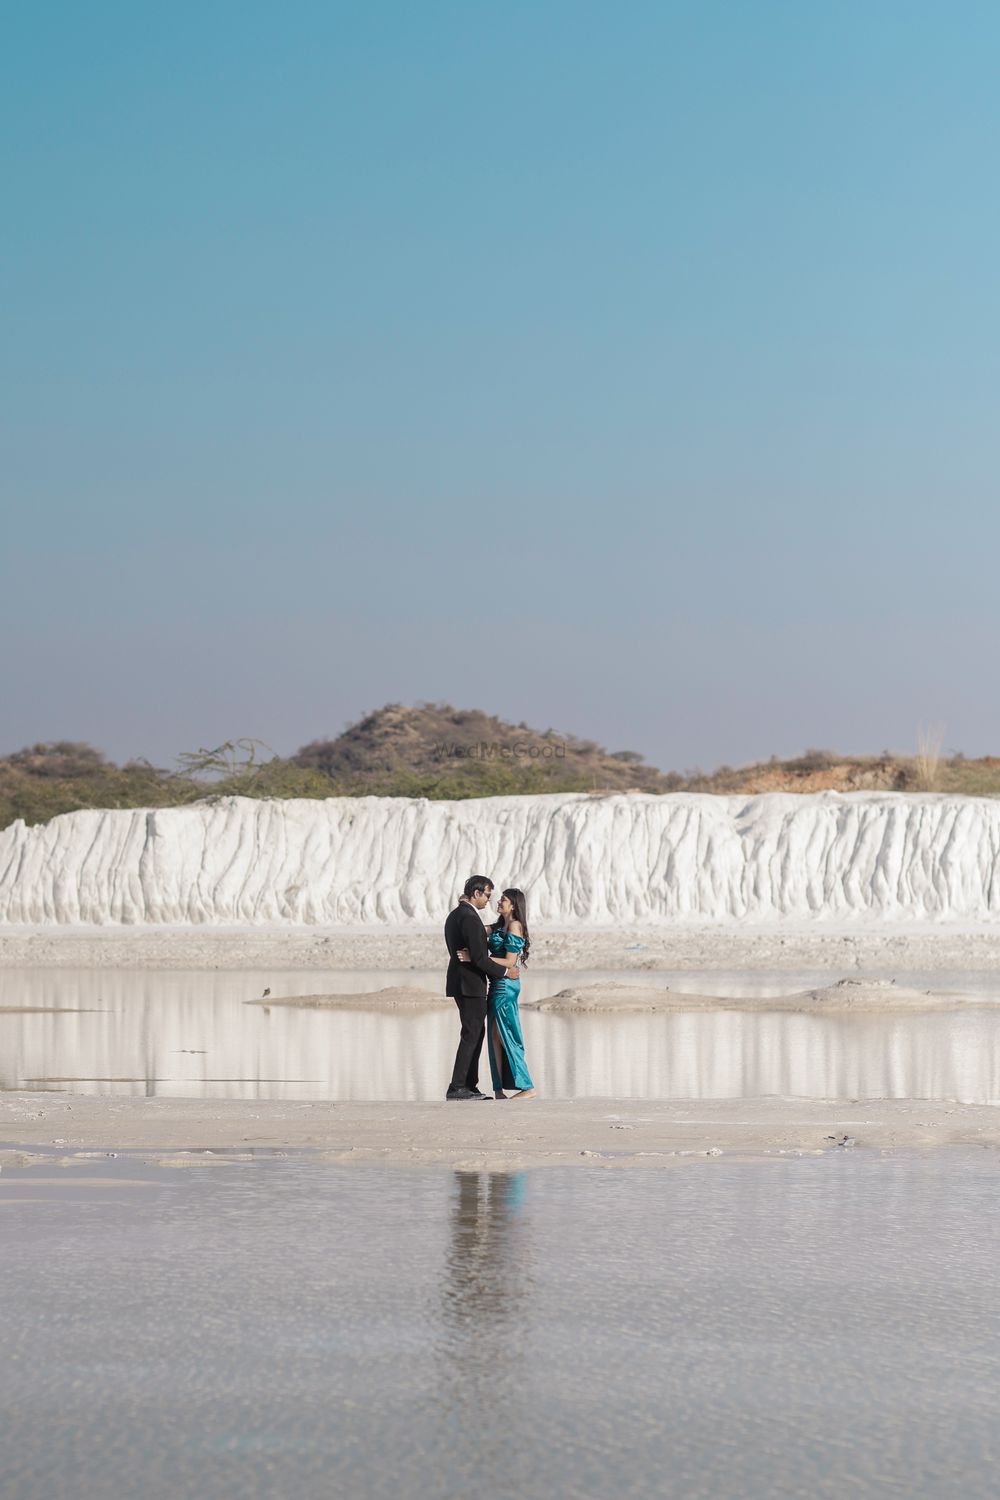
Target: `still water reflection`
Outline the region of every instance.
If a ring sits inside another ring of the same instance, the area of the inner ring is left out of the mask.
[[[993,1153],[944,1152],[883,1158],[859,1154],[753,1164],[721,1161],[665,1172],[556,1170],[514,1175],[328,1167],[296,1160],[176,1171],[116,1163],[0,1176],[5,1275],[0,1280],[0,1489],[23,1500],[74,1494],[97,1500],[140,1494],[147,1500],[328,1500],[328,1496],[415,1497],[683,1497],[688,1500],[918,1496],[983,1500],[997,1493],[1000,1287],[995,1247],[1000,1218]],[[98,1185],[74,1189],[77,1169]]]
[[[441,1098],[458,1038],[455,1012],[449,1007],[417,1013],[304,1010],[246,1004],[269,986],[275,994],[350,993],[401,983],[437,989],[439,973],[237,974],[10,970],[0,973],[0,1087],[58,1089],[97,1094],[290,1099],[431,1100]],[[821,1017],[774,1012],[570,1017],[524,1011],[526,1051],[541,1092],[550,1097],[720,1098],[777,1095],[830,1098],[917,1097],[1000,1103],[1000,1005],[944,1013]],[[705,976],[670,976],[672,988],[699,992],[788,993],[816,980],[813,976]],[[532,977],[538,994],[617,976],[549,973]],[[983,976],[954,976],[953,987],[972,992]]]

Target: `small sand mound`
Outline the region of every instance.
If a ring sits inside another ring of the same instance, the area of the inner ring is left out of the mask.
[[[568,988],[534,1003],[529,1002],[522,1008],[561,1013],[690,1012],[718,1010],[757,1012],[837,1013],[931,1011],[987,1004],[980,998],[901,987],[892,980],[866,980],[847,978],[826,987],[775,997],[727,997],[683,993],[667,989],[610,983]]]
[[[762,1008],[803,1011],[842,1012],[883,1012],[940,1010],[985,1003],[977,998],[903,987],[890,980],[870,980],[847,978],[828,986],[764,1002],[754,1002]]]
[[[567,988],[552,996],[533,1002],[525,1002],[521,1008],[550,1012],[665,1012],[699,1008],[709,1005],[726,1006],[725,1000],[711,1000],[707,997],[675,994],[666,987],[635,986],[611,982],[609,983]]]
[[[414,1010],[434,1008],[454,1004],[450,1000],[436,993],[415,987],[387,987],[378,991],[341,994],[322,994],[263,998],[245,1002],[267,1008],[272,1007],[342,1010]]]

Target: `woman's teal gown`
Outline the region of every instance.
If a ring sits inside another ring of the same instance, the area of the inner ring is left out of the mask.
[[[534,1087],[526,1065],[518,1004],[521,982],[500,977],[490,979],[487,1008],[487,1035],[490,1066],[494,1091],[501,1089],[519,1090]],[[524,938],[498,929],[489,934],[488,945],[493,956],[510,955],[512,962],[524,947]],[[498,1066],[494,1051],[493,1032],[494,1022],[498,1028],[504,1055],[502,1073]]]

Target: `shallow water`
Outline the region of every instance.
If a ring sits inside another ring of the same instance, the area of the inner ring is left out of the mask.
[[[0,1086],[100,1094],[269,1099],[428,1100],[443,1095],[457,1042],[457,1016],[451,1007],[416,1014],[318,1011],[247,1004],[269,987],[275,995],[357,992],[404,984],[439,990],[442,976],[437,971],[246,973],[0,970],[0,1007],[40,1007],[43,1013],[0,1010]],[[818,1017],[777,1012],[580,1016],[522,1012],[528,1061],[539,1089],[548,1097],[749,1098],[771,1095],[824,1098],[921,1097],[975,1103],[1000,1103],[1000,1004],[944,1013]],[[830,975],[610,974],[539,972],[525,981],[525,999],[554,993],[568,985],[614,980],[668,984],[676,991],[754,995],[785,994],[829,981]],[[996,1002],[995,982],[982,975],[928,977],[925,987],[950,988]]]
[[[328,1496],[443,1497],[469,1492],[488,1497],[733,1497],[991,1497],[995,1495],[1000,1374],[997,1169],[993,1153],[943,1152],[882,1157],[862,1154],[738,1164],[724,1159],[661,1172],[579,1169],[507,1174],[334,1168],[299,1159],[174,1170],[118,1161],[2,1174],[0,1187],[5,1276],[0,1281],[0,1489],[23,1500],[75,1494],[98,1500],[141,1494],[145,1500],[328,1500]]]

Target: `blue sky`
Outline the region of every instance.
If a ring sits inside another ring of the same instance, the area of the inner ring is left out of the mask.
[[[286,752],[386,701],[446,700],[640,750],[663,767],[715,766],[819,745],[866,751],[913,747],[919,724],[943,724],[946,748],[998,751],[994,634],[1000,461],[1000,209],[996,192],[1000,10],[988,3],[728,0],[340,3],[176,0],[170,4],[6,5],[0,54],[4,242],[0,356],[4,537],[0,561],[0,751],[64,736],[168,763],[178,751],[251,734]]]

